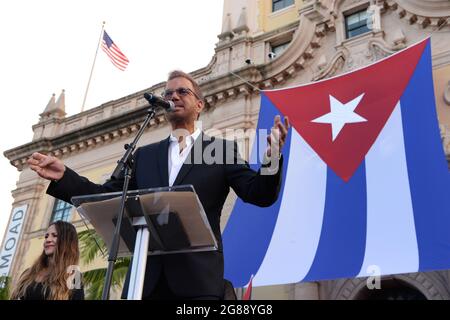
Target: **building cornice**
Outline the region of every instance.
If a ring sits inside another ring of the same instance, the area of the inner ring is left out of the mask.
[[[139,129],[142,122],[147,114],[148,107],[144,106],[130,112],[127,112],[84,127],[79,130],[68,132],[52,138],[43,138],[4,152],[5,157],[7,157],[12,165],[16,167],[20,172],[26,165],[27,160],[33,152],[41,152],[61,158],[77,152],[86,150],[105,143],[109,143],[128,136]],[[166,122],[164,114],[161,110],[150,123],[148,127],[157,126]]]
[[[445,0],[441,1],[407,0],[409,1],[401,0],[388,0],[383,2],[384,7],[395,11],[400,19],[406,20],[411,25],[417,24],[423,29],[427,29],[435,31],[445,28],[449,29],[450,23],[450,2]]]

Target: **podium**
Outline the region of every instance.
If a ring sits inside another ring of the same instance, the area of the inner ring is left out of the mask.
[[[125,214],[120,230],[120,240],[118,253],[119,257],[133,256],[127,300],[139,300],[142,296],[146,268],[147,256],[180,253],[185,253],[217,250],[218,246],[202,205],[199,200],[192,185],[127,191]],[[90,222],[110,249],[121,201],[122,192],[114,192],[72,197],[71,201],[76,207],[79,214]]]

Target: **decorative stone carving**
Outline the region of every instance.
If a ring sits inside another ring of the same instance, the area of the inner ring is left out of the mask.
[[[286,77],[293,77],[295,73],[295,71],[296,71],[294,66],[290,66],[286,71]]]
[[[306,2],[305,2],[303,6],[301,7],[299,11],[299,15],[304,15],[305,17],[313,22],[323,20],[323,19],[326,15],[326,7],[322,5],[322,1],[318,0],[314,0]]]
[[[233,35],[232,31],[231,22],[231,15],[232,14],[228,13],[225,18],[223,24],[223,28],[221,34],[218,35],[218,38],[222,41],[228,41],[232,39],[234,35]]]
[[[446,0],[396,0],[396,5],[392,5],[391,9],[396,11],[400,19],[404,19],[408,20],[409,24],[419,24],[424,29],[429,27],[439,30],[449,25],[450,7],[450,1]]]
[[[56,106],[55,99],[55,93],[53,93],[52,96],[49,101],[44,111],[41,115],[41,119],[42,119],[46,116],[45,115],[51,112],[51,110],[54,110]]]
[[[67,155],[69,152],[70,151],[68,147],[63,147],[61,150],[63,155]]]
[[[431,19],[428,17],[419,17],[417,23],[420,25],[425,29],[427,26],[431,24]]]
[[[447,0],[396,0],[399,6],[403,8],[407,11],[414,14],[422,16],[432,14],[435,16],[450,16],[450,2]]]
[[[94,139],[88,139],[87,142],[87,147],[90,148],[94,146],[96,145],[94,144],[96,144]]]
[[[125,136],[129,135],[129,134],[131,130],[130,130],[127,128],[121,128],[119,131],[119,132],[121,136]]]
[[[450,80],[447,84],[447,85],[444,91],[444,100],[447,105],[450,105]]]
[[[40,122],[46,121],[47,119],[56,118],[64,118],[66,114],[65,111],[65,90],[63,89],[57,101],[55,103],[55,94],[53,94],[44,111],[40,116]]]
[[[406,37],[404,34],[403,30],[400,28],[396,29],[392,32],[393,40],[394,45],[398,45],[402,44],[405,45],[406,43]]]
[[[325,23],[321,24],[316,27],[316,31],[315,32],[317,37],[324,37],[326,33],[327,29],[326,31],[327,28]]]
[[[243,7],[241,11],[241,12],[236,28],[232,29],[235,34],[244,34],[244,35],[248,33],[250,29],[249,28],[247,24],[247,18],[246,7]]]
[[[275,75],[275,80],[277,84],[280,84],[284,82],[285,78],[284,74],[280,74],[276,76]]]
[[[273,87],[273,81],[270,79],[266,80],[265,80],[262,85],[263,89],[272,89]]]
[[[386,57],[392,54],[393,53],[377,43],[374,42],[369,45],[369,49],[371,52],[372,61],[376,61]]]
[[[205,97],[206,107],[207,109],[211,108],[215,106],[216,99],[215,96],[214,96],[210,95],[212,96],[207,96]]]
[[[305,65],[305,58],[301,57],[294,63],[294,67],[296,67],[298,69],[303,69]]]
[[[74,152],[78,150],[78,145],[76,144],[72,144],[74,145],[70,145],[69,148],[70,152]]]
[[[415,288],[421,292],[427,299],[434,300],[446,300],[450,298],[449,292],[446,289],[438,279],[437,272],[431,272],[427,273],[413,273],[396,275],[389,277],[392,279],[398,279]],[[366,278],[359,278],[355,279],[351,279],[336,281],[333,289],[330,295],[329,299],[338,300],[350,300],[355,299],[361,290],[366,287]]]
[[[216,94],[216,101],[219,102],[224,101],[226,98],[227,97],[225,92],[220,92]]]
[[[130,128],[130,132],[133,133],[139,130],[141,126],[142,125],[136,124],[134,126],[133,124]]]
[[[327,61],[325,55],[322,54],[319,58],[317,62],[317,67],[319,71],[324,69],[327,65]]]
[[[449,166],[450,169],[450,130],[446,125],[442,124],[440,124],[439,127],[443,145],[444,151],[446,155]]]
[[[329,64],[326,64],[326,60],[323,61],[325,61],[325,65],[321,66],[322,70],[321,68],[313,77],[312,81],[316,81],[327,78],[331,77],[339,73],[339,71],[344,70],[345,63],[345,59],[344,52],[340,51],[331,59]],[[322,59],[325,59],[324,55]]]
[[[313,39],[310,44],[311,46],[311,48],[315,49],[320,47],[320,37],[317,37]]]
[[[81,141],[83,142],[79,142],[78,145],[78,149],[81,150],[85,149],[87,145],[87,141]]]
[[[364,49],[354,52],[351,53],[348,58],[345,66],[345,70],[348,71],[354,70],[363,66],[367,65],[375,60],[375,56],[373,51],[368,47],[364,48]]]
[[[252,91],[250,87],[251,86],[245,85],[243,85],[239,87],[239,93],[243,94],[245,96],[249,96],[247,95],[251,94],[251,90]]]
[[[449,25],[449,18],[447,17],[445,17],[440,18],[437,22],[438,30],[439,30],[448,25]]]
[[[236,89],[234,88],[227,90],[227,94],[228,98],[232,98],[236,97]]]
[[[376,32],[381,30],[381,14],[380,16],[381,8],[377,5],[373,4],[368,7],[367,11],[369,18],[368,24],[368,28]]]

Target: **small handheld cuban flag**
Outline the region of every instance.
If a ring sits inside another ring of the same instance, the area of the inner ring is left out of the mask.
[[[281,114],[288,116],[292,124],[283,152],[283,179],[279,199],[270,208],[261,208],[247,204],[238,199],[224,231],[225,277],[233,282],[235,287],[243,287],[254,273],[253,286],[271,285],[342,278],[369,276],[375,267],[381,275],[446,269],[450,269],[450,214],[448,204],[450,185],[450,175],[442,144],[438,127],[433,86],[430,41],[427,39],[378,62],[353,72],[310,84],[285,89],[262,92],[258,128],[271,128],[274,115]],[[259,152],[255,145],[252,153]]]

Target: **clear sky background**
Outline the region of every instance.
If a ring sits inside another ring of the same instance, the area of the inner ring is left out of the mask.
[[[4,151],[29,142],[33,139],[32,125],[37,123],[53,92],[58,97],[63,88],[66,92],[66,114],[70,116],[80,112],[101,29],[102,21],[106,22],[105,29],[113,40],[131,61],[126,71],[117,70],[100,47],[85,107],[86,110],[144,89],[165,80],[169,71],[179,69],[190,72],[206,66],[211,61],[221,28],[223,5],[223,0],[180,0],[148,1],[130,0],[126,1],[108,0],[77,1],[73,0],[16,0],[0,2],[0,59],[1,63],[0,74],[0,170],[2,179],[0,185],[0,241],[1,243],[11,210],[12,200],[11,191],[16,188],[19,173],[3,155]]]

